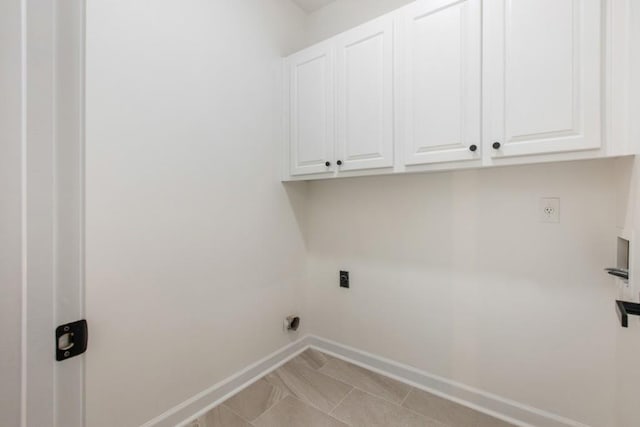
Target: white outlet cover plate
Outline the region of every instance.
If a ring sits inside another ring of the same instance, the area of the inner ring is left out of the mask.
[[[560,198],[541,198],[540,201],[539,208],[540,222],[551,223],[560,223]]]

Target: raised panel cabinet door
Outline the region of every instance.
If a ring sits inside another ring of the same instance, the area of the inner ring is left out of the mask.
[[[337,101],[337,151],[336,160],[341,160],[340,171],[387,167],[393,166],[393,154],[394,150],[393,133],[393,17],[389,15],[375,20],[341,35],[336,38]]]
[[[479,159],[481,146],[481,0],[421,0],[403,8],[400,14],[398,80],[400,91],[397,101],[401,136],[406,165],[411,165]]]
[[[288,58],[288,62],[290,86],[289,90],[290,98],[289,136],[290,150],[290,175],[298,175],[324,173],[333,172],[334,147],[335,141],[334,114],[334,66],[333,49],[331,43],[322,43],[295,54]],[[331,166],[326,166],[326,162],[330,162]]]
[[[528,155],[599,148],[601,144],[601,7],[601,0],[493,0],[484,2],[484,14],[485,119],[485,142],[493,157]]]

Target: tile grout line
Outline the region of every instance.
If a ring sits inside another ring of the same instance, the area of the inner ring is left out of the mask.
[[[305,353],[306,352],[310,351],[314,351],[318,353],[323,356],[324,361],[321,366],[317,367],[317,368],[311,365],[313,364],[307,364],[305,363],[307,366],[315,371],[320,372],[320,369],[325,366],[328,362],[329,361],[325,354],[317,350],[316,350],[309,348],[302,353],[298,357]],[[310,358],[313,359],[313,357]]]
[[[355,389],[354,385],[353,387],[352,385],[351,388],[335,406],[326,414],[330,415],[334,414],[333,413],[344,401]]]
[[[410,388],[405,396],[402,400],[399,405],[403,407],[404,407],[404,403],[405,403],[409,396],[413,391],[413,387],[411,388]]]
[[[338,418],[334,413],[344,402],[347,398],[357,390],[371,397],[379,399],[397,408],[419,417],[426,421],[432,422],[439,427],[453,427],[448,424],[423,413],[406,406],[404,406],[411,394],[420,390],[414,387],[409,386],[408,390],[400,402],[394,401],[370,391],[365,390],[342,379],[322,371],[322,369],[331,363],[332,356],[327,355],[319,350],[311,349],[326,357],[323,364],[317,368],[309,365],[305,362],[301,363],[300,367],[310,372],[314,372],[324,377],[341,383],[351,388],[346,393],[332,409],[326,412],[303,397],[299,397],[289,392],[278,385],[273,384],[265,379],[268,375],[277,373],[278,369],[264,375],[249,385],[247,388],[256,383],[262,380],[266,382],[275,389],[281,391],[283,396],[250,421],[236,411],[226,403],[229,399],[222,402],[217,406],[223,406],[251,427],[257,427],[255,423],[261,419],[289,396],[302,404],[330,417],[338,422],[347,426],[351,426],[351,424]],[[385,378],[394,379],[341,359],[335,358],[347,365],[352,365],[380,377]],[[293,361],[298,357],[290,359]],[[301,352],[299,356],[305,352]],[[368,385],[367,381],[364,385]],[[377,381],[373,384],[378,384]]]
[[[252,421],[250,423],[255,426],[255,424],[253,424],[266,414],[274,407],[279,403],[280,403],[280,401],[268,408],[262,413]]]
[[[450,427],[449,425],[431,417],[404,406],[409,396],[416,388],[410,387],[405,395],[400,402],[392,401],[375,393],[364,390],[354,385],[321,371],[331,360],[327,359],[323,365],[316,368],[309,366],[305,363],[301,364],[304,368],[317,373],[325,377],[341,383],[350,387],[350,389],[330,411],[326,412],[304,398],[291,393],[279,386],[271,383],[267,381],[271,386],[283,393],[283,397],[280,400],[276,401],[251,421],[248,420],[226,404],[226,400],[218,406],[223,406],[237,416],[251,427],[256,427],[256,422],[267,414],[280,403],[289,396],[303,404],[318,411],[343,424],[350,426],[351,424],[338,418],[334,413],[347,398],[356,390],[372,397],[380,399],[402,410],[409,412],[422,419],[436,423],[440,427]],[[270,374],[267,374],[255,381],[255,383],[266,378]],[[277,372],[276,369],[273,373]],[[383,375],[382,377],[388,378]],[[345,361],[349,365],[351,364]]]
[[[232,410],[232,412],[238,415],[242,419],[253,426],[253,423],[256,421],[278,404],[284,400],[288,396],[292,395],[285,390],[280,387],[270,383],[264,379],[265,377],[270,374],[266,374],[258,379],[253,383],[249,387],[254,384],[258,383],[260,381],[264,381],[270,386],[279,391],[283,393],[282,398],[276,401],[252,420],[251,421],[244,418],[244,417]],[[220,404],[232,409],[226,404],[226,400]]]
[[[334,381],[349,387],[351,388],[347,394],[355,387],[354,385],[342,379],[339,379],[327,374],[323,372],[318,369],[309,369],[319,375],[328,379],[329,380]],[[345,398],[343,397],[339,403]],[[334,408],[332,410],[336,408],[334,406]]]
[[[588,427],[565,417],[532,407],[458,382],[423,371],[417,368],[333,341],[314,335],[309,336],[314,340],[309,345],[309,349],[321,352],[330,358],[348,363],[407,385],[415,391],[422,391],[440,398],[457,405],[506,424],[506,427],[533,427],[533,424],[520,418],[539,417],[565,427]],[[411,375],[425,376],[440,383],[435,385],[428,385],[422,380],[411,379]],[[488,399],[503,407],[501,410],[493,408],[479,402],[477,398]],[[458,389],[475,394],[471,399],[459,396],[454,392]],[[407,371],[403,374],[396,373],[395,369]],[[513,411],[523,412],[519,415],[513,415]],[[386,368],[378,366],[378,362],[384,364]],[[454,427],[445,424],[439,427]],[[453,386],[453,392],[449,387]]]
[[[246,420],[247,419],[231,409],[227,402],[261,380],[267,375],[301,354],[310,348],[308,344],[303,344],[300,349],[294,350],[290,355],[286,355],[283,360],[278,361],[263,371],[260,377],[254,377],[235,388],[224,396],[224,400],[215,402],[210,405],[206,405],[206,409],[198,411],[186,418],[175,426],[187,427],[188,420],[193,417],[196,421],[200,417],[206,415],[217,408],[223,405],[231,410],[231,412],[239,416],[242,420],[251,425],[253,423]],[[185,405],[192,403],[195,398],[200,399],[204,393],[209,394],[214,388],[212,387],[180,404],[144,424],[144,426],[149,426],[154,425],[174,416],[184,409]],[[267,363],[267,359],[272,359],[282,353],[281,349],[263,359],[247,368],[233,375],[222,383],[215,385],[214,387],[225,385],[234,380],[239,376],[251,370],[260,364]],[[290,347],[295,348],[294,344],[300,344],[306,337],[286,346],[284,350]],[[254,421],[262,415],[261,413]]]
[[[309,350],[307,349],[301,352],[295,357],[291,358],[289,361],[278,368],[269,373],[262,376],[255,382],[262,380],[266,381],[270,385],[276,389],[280,390],[283,394],[282,398],[269,407],[255,418],[255,419],[249,423],[252,424],[267,413],[278,404],[280,403],[289,396],[302,402],[302,403],[309,404],[302,399],[298,398],[295,394],[290,393],[285,389],[266,380],[267,375],[276,374],[282,367],[298,358],[304,353]],[[315,407],[314,405],[310,404],[310,406]],[[282,380],[285,385],[287,384]]]
[[[370,396],[383,400],[388,403],[393,404],[393,405],[402,407],[399,403],[390,401],[390,400],[384,398],[368,391],[355,387],[353,388],[356,389]]]
[[[418,412],[410,408],[403,406],[402,405],[388,400],[374,394],[358,388],[354,387],[356,389],[372,397],[380,399],[397,407],[400,409],[405,410],[417,416],[426,420],[435,422],[441,426],[438,427],[453,427],[440,421],[426,415]]]
[[[287,380],[282,375],[279,379],[291,392],[290,394],[287,390],[283,390],[286,395],[290,395],[318,410],[323,413],[328,414],[338,405],[336,405],[329,411],[324,410],[302,393],[297,393],[293,385],[287,384]],[[302,372],[307,371],[325,378],[329,381],[333,381],[341,384],[349,388],[349,389],[338,404],[341,403],[354,386],[346,382],[334,378],[322,372],[318,369],[311,367],[304,363],[300,363],[298,367]],[[314,382],[298,372],[299,373],[291,373],[292,376],[296,377],[300,380],[304,380],[313,390],[314,386]],[[286,364],[280,368],[266,376],[274,374],[278,376],[278,371],[285,368]],[[278,385],[270,384],[275,387],[280,388]]]
[[[431,421],[437,423],[439,427],[456,427],[450,425],[425,414],[404,406],[401,406],[401,408],[416,415],[429,421]]]
[[[366,391],[345,380],[340,379],[326,372],[318,371],[335,380],[340,381],[349,385],[362,391]],[[393,401],[388,398],[371,392],[366,392],[369,394],[380,398],[390,403],[397,405],[400,404],[396,401]],[[410,387],[409,390],[402,400],[401,402],[405,402],[404,401],[411,391]],[[379,375],[385,378],[390,378],[383,375],[376,373],[372,371],[368,371],[374,374]],[[357,366],[350,363],[350,362],[342,361],[350,365]],[[364,367],[363,369],[367,370]]]
[[[427,414],[423,413],[404,405],[410,393],[416,391],[421,391],[413,386],[410,391],[405,398],[402,403],[401,407],[417,415],[429,420],[437,423],[443,427],[455,427],[446,422],[438,420]],[[492,418],[497,420],[497,418],[491,416],[475,410],[471,408],[465,407],[454,402],[444,399],[450,403],[454,404],[453,411],[458,412],[462,410],[469,410],[473,417],[484,416]]]
[[[249,424],[251,424],[251,422],[241,415],[235,411],[229,406],[225,403],[227,401],[223,402],[219,405],[211,410],[211,411],[207,412],[207,414],[217,408],[224,406],[224,407],[244,421]]]
[[[283,385],[287,387],[291,392],[284,390],[285,396],[282,400],[288,396],[295,398],[303,403],[308,405],[321,411],[324,412],[313,403],[306,397],[301,393],[297,393],[294,387],[287,383],[285,379],[281,375],[279,378]],[[281,388],[273,383],[272,386]],[[307,367],[305,364],[303,367],[309,369],[313,369]],[[274,373],[278,373],[275,370]],[[298,375],[293,375],[296,376]]]
[[[254,420],[250,422],[253,423],[262,417],[272,409],[287,398],[289,396],[293,397],[291,398],[298,399],[294,396],[293,396],[285,391],[271,384],[269,384],[273,387],[283,391],[285,393],[283,397],[279,400],[275,402],[269,407],[254,419]],[[260,378],[263,379],[264,377]]]
[[[408,386],[409,387],[408,391],[400,403],[391,400],[387,397],[365,390],[356,386],[345,380],[340,379],[320,370],[320,368],[318,371],[336,380],[344,382],[367,394],[381,399],[387,402],[405,409],[422,418],[438,423],[440,427],[453,427],[448,424],[431,417],[432,416],[427,415],[407,407],[403,406],[412,392],[421,391],[420,389],[398,380],[353,363],[345,359],[326,354],[312,347],[311,348],[329,357],[323,368],[329,364],[332,358],[348,365],[351,365],[373,374],[399,382]],[[467,407],[447,398],[439,397],[455,405],[472,411],[477,414],[481,414],[488,417],[500,420],[500,418],[484,413],[473,408]]]
[[[249,424],[253,427],[255,427],[254,423],[270,411],[277,405],[289,396],[312,408],[314,408],[323,413],[330,416],[330,414],[325,412],[318,408],[310,402],[308,402],[304,399],[290,393],[286,390],[277,385],[271,383],[265,379],[270,374],[266,374],[255,381],[254,384],[261,380],[265,380],[270,385],[276,389],[280,390],[283,394],[283,398],[275,402],[251,421],[246,419],[231,409],[226,403],[226,401],[221,403],[220,406],[223,405],[231,410],[234,414],[238,415],[241,419]],[[307,368],[334,380],[334,378],[322,373],[318,369],[310,367],[303,363]],[[272,372],[273,373],[277,372],[278,368]],[[291,359],[291,361],[295,360],[299,355],[295,358]],[[343,383],[352,387],[351,385],[343,382]],[[327,361],[322,366],[326,365]],[[333,418],[337,420],[334,416]],[[305,353],[303,352],[299,354]]]
[[[341,421],[335,417],[328,413],[326,413],[318,408],[295,396],[290,394],[285,397],[290,397],[296,400],[302,404],[327,416],[341,423],[347,425],[342,421]],[[258,417],[253,422],[257,421],[270,411],[276,406],[284,401],[284,398],[279,401],[265,411]],[[254,427],[255,427],[255,424],[249,423]]]

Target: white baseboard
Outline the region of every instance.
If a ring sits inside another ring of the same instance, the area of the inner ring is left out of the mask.
[[[221,403],[265,375],[279,367],[309,347],[311,337],[305,336],[247,367],[243,370],[201,392],[184,402],[174,407],[155,418],[145,423],[140,427],[170,427],[183,426]]]
[[[313,348],[429,392],[522,427],[589,427],[584,424],[511,400],[446,379],[391,360],[387,359],[326,339],[312,335],[308,335],[275,352],[232,376],[216,384],[146,423],[142,427],[169,427],[184,426],[191,420],[198,417],[240,391],[260,378],[279,367],[308,348]]]
[[[310,347],[395,379],[415,387],[474,409],[519,426],[528,427],[589,427],[584,424],[511,400],[446,379],[391,360],[387,359],[329,340],[315,336],[307,336]]]

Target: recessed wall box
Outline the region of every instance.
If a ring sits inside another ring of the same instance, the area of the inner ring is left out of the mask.
[[[629,267],[629,248],[630,244],[628,240],[618,236],[617,243],[617,261],[616,268],[624,269],[628,271]]]
[[[629,275],[629,240],[625,239],[621,237],[618,237],[617,250],[617,254],[616,267],[605,268],[605,271],[609,274],[618,277],[622,279],[628,283]]]

